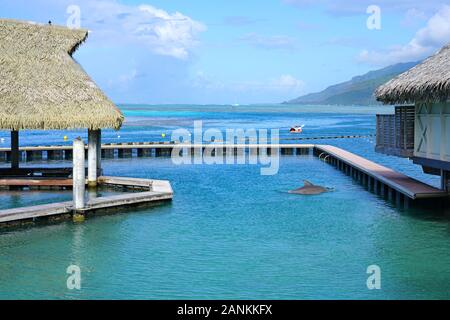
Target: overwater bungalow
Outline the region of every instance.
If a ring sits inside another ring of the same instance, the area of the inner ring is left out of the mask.
[[[403,157],[411,158],[414,163],[422,166],[425,173],[441,176],[441,189],[449,192],[450,161],[450,43],[421,63],[391,80],[378,88],[375,92],[376,99],[386,104],[396,104],[394,115],[377,115],[377,136],[376,151],[383,153]]]

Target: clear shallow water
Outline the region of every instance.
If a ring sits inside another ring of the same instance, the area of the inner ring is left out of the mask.
[[[342,173],[310,156],[286,156],[281,159],[279,174],[272,176],[260,176],[259,166],[241,165],[218,165],[174,166],[169,159],[158,158],[104,161],[105,172],[110,174],[170,180],[175,193],[172,203],[138,211],[89,219],[83,224],[66,223],[0,233],[0,298],[160,298],[266,298],[270,299],[323,298],[399,299],[404,298],[450,298],[450,219],[448,210],[433,210],[415,209],[402,212],[364,189]],[[379,155],[373,152],[373,142],[369,139],[325,140],[426,180],[436,181],[405,160]],[[356,132],[373,132],[375,117],[371,114],[334,115],[309,113],[302,116],[335,123],[337,132],[340,125]],[[71,195],[49,193],[26,195],[1,193],[3,207],[64,198]],[[301,186],[303,178],[333,188],[334,192],[310,197],[291,195],[285,191]],[[71,264],[80,265],[82,272],[82,291],[71,291],[66,288],[66,268]],[[368,290],[366,286],[366,267],[372,264],[380,265],[382,274],[382,290]],[[233,120],[221,120],[224,127],[230,122],[247,122],[235,114]],[[318,127],[318,132],[331,129]],[[286,116],[278,113],[274,118]]]

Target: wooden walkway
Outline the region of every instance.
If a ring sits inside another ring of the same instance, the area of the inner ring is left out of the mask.
[[[35,178],[5,178],[7,179],[0,178],[0,187],[37,187],[35,188],[42,187],[70,187],[71,189],[73,183],[72,179],[63,179],[65,178],[57,179]]]
[[[142,192],[129,192],[117,195],[94,198],[89,200],[85,208],[81,210],[77,210],[77,213],[88,215],[99,212],[111,210],[123,210],[132,206],[139,206],[145,204],[171,200],[173,196],[173,191],[169,181],[163,180],[155,180],[132,178],[102,176],[99,179],[99,185],[124,187],[135,190],[138,189]],[[62,202],[10,209],[0,210],[0,227],[15,226],[42,220],[55,220],[70,219],[74,213],[73,202],[71,201]]]
[[[135,143],[111,144],[102,144],[101,149],[101,157],[105,159],[141,157],[170,157],[174,148],[182,148],[188,150],[191,154],[195,153],[199,150],[204,150],[208,148],[224,148],[224,155],[228,152],[239,150],[269,149],[272,148],[278,149],[283,154],[290,154],[296,149],[304,151],[313,148],[314,144],[279,144],[275,145],[265,144],[241,144],[227,145],[226,143],[218,142],[199,144],[187,144],[163,143],[137,142]],[[19,161],[54,160],[72,160],[72,145],[65,146],[41,146],[19,147]],[[11,150],[8,148],[0,148],[0,162],[10,162],[11,158]],[[87,151],[85,154],[87,158]]]
[[[379,193],[388,193],[388,198],[398,197],[402,195],[411,199],[418,199],[444,197],[449,196],[446,192],[400,173],[337,147],[326,145],[316,145],[314,153],[321,158],[334,165],[339,169],[356,178],[368,185],[369,189]],[[396,194],[392,195],[393,190]]]

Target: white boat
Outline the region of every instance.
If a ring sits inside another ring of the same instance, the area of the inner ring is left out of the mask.
[[[290,128],[289,132],[292,133],[302,133],[303,131],[303,129],[304,125],[300,125],[302,126],[294,126]]]

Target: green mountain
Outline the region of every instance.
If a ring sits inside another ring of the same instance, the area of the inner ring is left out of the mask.
[[[401,63],[386,67],[382,69],[371,71],[363,75],[354,77],[349,81],[341,83],[331,86],[320,92],[308,94],[283,103],[287,104],[329,105],[369,105],[380,104],[375,99],[373,95],[374,90],[379,86],[393,78],[399,74],[404,72],[418,64],[420,62],[410,62],[408,63]]]

